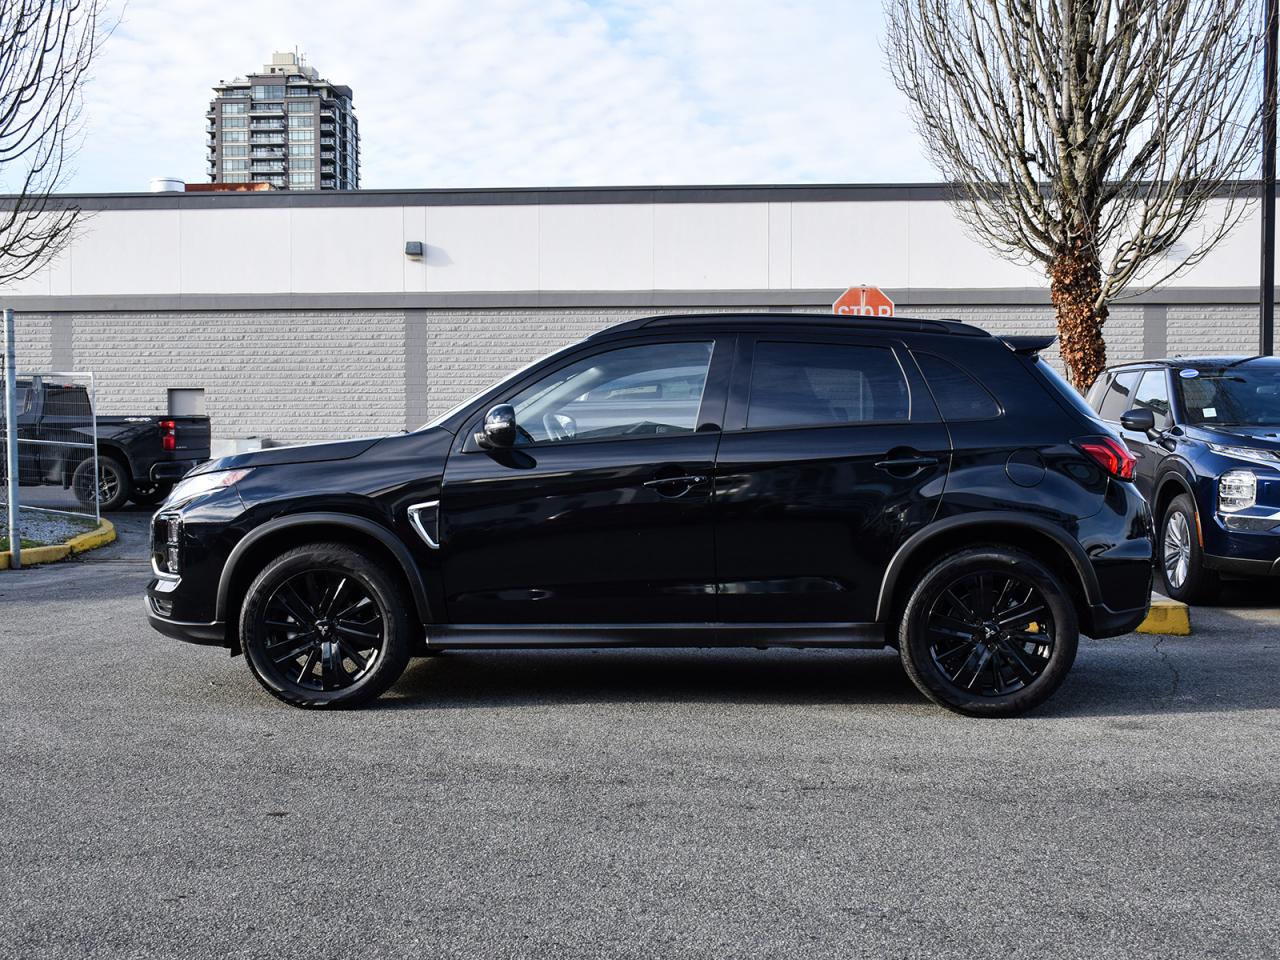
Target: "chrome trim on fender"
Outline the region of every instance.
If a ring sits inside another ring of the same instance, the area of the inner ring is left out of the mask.
[[[437,535],[438,537],[438,499],[410,505],[407,509],[408,519],[415,531],[430,549],[436,550],[440,549],[440,542],[429,534],[420,514],[429,509],[436,509]]]

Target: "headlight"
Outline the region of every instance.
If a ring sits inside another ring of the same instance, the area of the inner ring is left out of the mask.
[[[191,499],[196,496],[233,485],[251,472],[251,468],[213,471],[184,479],[173,488],[165,502],[171,504]]]
[[[1256,477],[1252,472],[1244,470],[1233,470],[1221,475],[1218,482],[1218,491],[1219,509],[1223,512],[1232,512],[1252,507],[1256,502]]]
[[[1206,445],[1213,452],[1223,456],[1271,466],[1280,466],[1280,456],[1275,451],[1243,446],[1221,444],[1210,442]]]

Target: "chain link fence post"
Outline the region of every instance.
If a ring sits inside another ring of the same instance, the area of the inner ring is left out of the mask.
[[[16,392],[16,357],[14,312],[10,307],[3,310],[4,338],[4,399],[7,477],[7,513],[9,548],[11,553],[10,568],[21,569],[21,541],[18,520],[18,499],[19,473]]]

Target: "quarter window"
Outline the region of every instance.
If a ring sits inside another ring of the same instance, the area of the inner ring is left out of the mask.
[[[747,428],[757,428],[904,421],[909,419],[909,394],[905,377],[891,349],[883,347],[815,343],[758,342],[753,363],[747,415]]]
[[[915,356],[925,376],[931,391],[942,415],[945,420],[956,421],[991,419],[1000,416],[1000,407],[990,393],[967,373],[950,361],[932,354],[919,353]]]
[[[515,408],[520,444],[677,434],[695,431],[712,351],[711,342],[682,342],[626,347],[597,354],[569,364],[522,391],[510,401]]]

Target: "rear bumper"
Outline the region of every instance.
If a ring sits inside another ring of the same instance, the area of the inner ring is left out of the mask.
[[[1147,603],[1140,607],[1117,611],[1103,604],[1092,604],[1089,609],[1090,623],[1084,633],[1095,639],[1102,639],[1119,636],[1132,632],[1145,620],[1149,612],[1150,604],[1149,598]]]
[[[159,461],[152,465],[149,479],[154,482],[167,482],[179,480],[188,472],[205,460],[199,459],[185,459],[183,460],[173,460]]]

